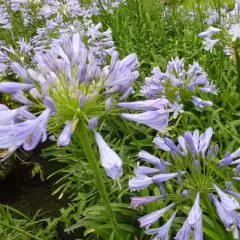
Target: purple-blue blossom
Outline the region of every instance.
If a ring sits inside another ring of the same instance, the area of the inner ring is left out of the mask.
[[[98,62],[90,48],[83,43],[81,39],[80,34],[76,33],[70,37],[66,35],[51,45],[51,48],[42,52],[37,52],[34,59],[36,66],[35,68],[28,68],[12,61],[11,68],[26,83],[12,82],[0,82],[0,92],[8,94],[10,93],[15,101],[26,106],[31,105],[32,108],[41,106],[40,112],[45,112],[44,108],[51,111],[50,117],[52,122],[57,122],[60,127],[60,131],[58,141],[58,146],[66,146],[70,144],[71,137],[79,121],[82,119],[92,132],[97,127],[98,119],[104,115],[106,111],[105,106],[110,105],[107,110],[110,115],[112,110],[116,113],[117,102],[132,93],[132,85],[139,74],[137,70],[139,64],[135,54],[131,54],[120,61],[117,51],[112,53],[112,59],[110,64],[103,67],[99,66]],[[4,124],[12,124],[19,120],[21,124],[29,122],[30,113],[21,111],[21,115],[16,108],[15,110],[6,110],[6,114],[0,120],[0,127]],[[114,171],[119,171],[117,175],[111,171],[107,171],[107,174],[114,179],[121,177],[119,165]],[[162,121],[160,124],[166,124],[165,111],[157,114]],[[9,145],[0,146],[0,149],[14,149]],[[143,122],[150,120],[146,116],[141,118]],[[158,103],[162,106],[166,100],[162,100]],[[26,128],[30,128],[30,124],[26,124]],[[50,130],[54,130],[53,123]],[[31,147],[26,147],[26,150],[31,149]],[[24,95],[28,91],[30,95]],[[24,143],[15,145],[18,147]],[[36,135],[36,140],[40,137]],[[31,145],[36,147],[36,144]]]
[[[120,157],[116,154],[116,152],[111,149],[104,140],[101,135],[97,132],[95,132],[95,139],[99,149],[101,161],[101,163],[106,172],[107,176],[108,176],[114,180],[119,181],[123,174],[122,165],[122,161]]]
[[[183,58],[182,60],[178,56],[174,59],[172,58],[168,63],[166,72],[162,72],[159,68],[155,67],[152,72],[152,76],[145,78],[145,84],[141,88],[141,95],[152,101],[161,98],[166,98],[169,102],[167,107],[169,112],[173,112],[174,119],[175,118],[184,111],[185,101],[190,100],[187,98],[197,98],[193,103],[198,108],[202,109],[206,106],[211,106],[210,101],[206,101],[195,95],[196,93],[200,93],[202,92],[206,93],[217,94],[214,84],[208,80],[207,74],[199,64],[195,62],[186,69]],[[187,92],[187,94],[182,94],[182,92]],[[204,102],[200,102],[201,99]],[[195,102],[198,100],[199,103]]]
[[[10,121],[7,126],[0,124],[0,149],[7,150],[6,153],[0,155],[1,162],[2,161],[9,157],[18,147],[23,146],[24,149],[28,151],[35,148],[40,141],[44,142],[47,137],[47,126],[48,120],[51,115],[51,110],[47,108],[47,109],[43,111],[41,115],[34,119],[30,119],[23,122],[11,123]]]
[[[151,196],[131,197],[137,200],[135,204],[131,204],[134,208],[143,205],[156,201],[161,201],[161,206],[169,207],[169,202],[174,205],[170,208],[174,209],[177,203],[176,212],[172,215],[169,213],[166,218],[166,222],[161,224],[158,228],[148,229],[151,224],[155,223],[161,214],[158,209],[140,218],[141,227],[147,227],[146,235],[155,235],[156,239],[160,238],[168,239],[168,233],[176,215],[182,216],[187,215],[183,224],[178,230],[174,239],[183,240],[190,240],[192,235],[195,240],[204,240],[204,223],[202,220],[202,208],[205,208],[204,200],[209,199],[209,203],[216,209],[216,213],[225,226],[227,231],[232,231],[234,238],[238,240],[240,224],[240,214],[237,212],[240,206],[236,198],[240,198],[240,193],[232,190],[233,183],[239,180],[240,167],[232,164],[232,160],[240,157],[240,151],[239,149],[232,153],[228,152],[223,160],[219,160],[219,149],[218,145],[211,145],[211,140],[213,133],[213,128],[208,128],[202,135],[197,129],[193,132],[187,131],[183,136],[179,136],[176,144],[169,138],[155,137],[154,142],[158,148],[171,154],[165,155],[170,165],[164,165],[168,173],[157,173],[160,169],[157,164],[160,159],[142,150],[138,156],[144,160],[144,164],[151,164],[146,166],[139,163],[137,169],[146,169],[144,173],[134,170],[135,176],[129,180],[129,187],[132,191],[144,189],[154,185],[151,189],[158,187],[161,194],[156,193]],[[232,174],[232,181],[227,183],[226,191],[220,187],[224,186],[226,181],[225,177],[220,177],[219,172],[224,173],[228,172],[229,178]],[[190,209],[188,213],[181,211],[181,206],[189,206]],[[171,192],[167,187],[171,182]],[[178,64],[173,68],[178,69]],[[141,198],[144,204],[141,204]],[[240,161],[235,164],[240,164]]]
[[[121,116],[122,117],[128,120],[143,124],[147,126],[160,132],[164,132],[164,129],[167,127],[168,123],[169,112],[162,108],[162,109],[160,108],[159,110],[155,111],[147,111],[142,113],[130,114],[126,113],[122,113]]]

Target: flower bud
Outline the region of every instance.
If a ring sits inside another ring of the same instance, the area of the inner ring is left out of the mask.
[[[86,103],[86,97],[83,95],[82,94],[79,98],[79,104],[81,109],[84,108],[84,107]]]
[[[32,97],[37,100],[42,100],[42,97],[40,93],[37,88],[32,88],[32,90],[31,88],[29,92]]]
[[[85,81],[87,70],[87,65],[83,63],[80,63],[78,67],[77,75],[76,79],[77,78],[79,84],[83,82],[84,81]]]
[[[10,66],[14,73],[15,73],[21,78],[24,80],[29,83],[32,83],[31,79],[28,73],[20,64],[16,62],[12,62]]]
[[[86,63],[88,52],[86,48],[85,47],[81,47],[83,48],[80,48],[79,55],[79,62],[82,63]]]
[[[34,87],[34,85],[30,84],[21,83],[13,82],[1,82],[0,85],[0,92],[5,93],[11,93],[18,92],[22,90],[28,90]]]
[[[98,121],[98,117],[94,117],[90,119],[89,122],[89,126],[90,130],[94,130],[97,126]]]
[[[71,138],[71,134],[72,122],[68,122],[65,126],[63,130],[58,139],[58,146],[65,146],[69,145]]]
[[[13,99],[20,103],[21,103],[25,105],[32,105],[33,103],[33,102],[26,98],[22,92],[20,91],[21,92],[17,92],[12,94]]]
[[[50,109],[51,109],[52,112],[56,112],[55,104],[54,104],[53,100],[49,97],[47,96],[44,100],[44,104]]]

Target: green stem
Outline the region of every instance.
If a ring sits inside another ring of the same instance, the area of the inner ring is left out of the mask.
[[[198,0],[197,2],[197,6],[200,19],[201,27],[201,31],[203,31],[204,27],[204,23],[202,13],[200,1]]]
[[[236,63],[237,69],[237,90],[240,94],[240,57],[237,49],[235,48]]]
[[[101,177],[99,165],[94,153],[92,147],[89,137],[89,133],[86,129],[86,126],[83,120],[79,122],[78,132],[79,131],[78,137],[80,141],[87,158],[94,177],[95,183],[96,186],[98,191],[102,198],[106,208],[106,210],[109,216],[115,235],[119,240],[123,240],[123,238],[117,222],[109,199],[108,196],[106,189],[104,185],[102,177]]]
[[[138,56],[141,62],[141,46],[140,48],[141,34],[140,16],[139,7],[139,2],[140,1],[136,0],[136,6],[137,16],[137,20],[138,36],[137,44],[138,52]]]

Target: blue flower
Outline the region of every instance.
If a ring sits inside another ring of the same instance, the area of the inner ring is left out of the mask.
[[[209,52],[212,53],[213,48],[215,45],[219,40],[220,39],[215,39],[205,38],[203,42],[203,43],[205,46],[205,48],[203,48],[207,51],[211,51]]]
[[[1,82],[0,85],[0,92],[5,93],[13,93],[18,92],[22,90],[28,90],[34,87],[34,85],[30,84],[23,83],[11,82]]]
[[[126,102],[118,103],[118,106],[123,108],[127,108],[131,110],[137,110],[152,111],[157,110],[163,108],[167,106],[169,102],[167,99],[161,98],[157,98],[159,99],[151,100],[140,101],[130,102]]]
[[[229,34],[232,35],[232,41],[235,41],[240,38],[240,23],[239,23],[232,25],[230,29],[229,30]]]
[[[145,189],[147,187],[154,184],[158,186],[162,203],[170,204],[171,201],[179,212],[183,206],[193,204],[182,226],[178,231],[175,238],[177,240],[190,240],[191,233],[193,230],[193,239],[198,240],[204,239],[202,216],[202,209],[206,209],[206,205],[201,203],[201,198],[207,199],[210,195],[210,201],[216,208],[216,212],[228,231],[233,231],[234,239],[238,239],[238,230],[240,227],[240,214],[237,212],[240,206],[235,197],[240,198],[240,194],[231,190],[232,182],[227,182],[227,188],[225,193],[219,186],[224,185],[226,180],[225,175],[228,179],[232,175],[232,180],[239,180],[238,174],[240,173],[239,165],[235,170],[231,169],[233,159],[240,156],[240,151],[239,149],[232,153],[227,153],[225,158],[220,161],[218,160],[219,149],[218,145],[210,145],[213,132],[213,128],[209,128],[201,135],[197,129],[192,133],[188,131],[182,136],[178,136],[178,142],[176,145],[171,139],[158,137],[153,140],[157,147],[170,153],[166,155],[170,164],[164,164],[164,160],[155,157],[145,151],[141,151],[138,156],[148,163],[154,167],[137,165],[138,171],[134,170],[135,176],[129,182],[129,187],[132,191]],[[155,239],[168,239],[168,232],[174,219],[170,218],[166,223],[158,228],[146,231],[146,234],[156,234]],[[158,210],[141,218],[142,222],[141,227],[148,227],[158,219]],[[171,191],[164,187],[168,185],[168,181],[172,181]],[[162,163],[167,172],[162,171],[157,163]],[[207,213],[207,217],[211,218],[211,213]],[[240,164],[240,160],[236,160],[236,164]],[[150,198],[156,201],[160,199]],[[221,177],[219,177],[219,172],[221,172]],[[151,197],[156,197],[159,195],[154,195]],[[231,161],[226,160],[230,157]],[[147,199],[151,196],[147,196]]]
[[[202,69],[196,61],[185,70],[184,59],[179,59],[179,57],[174,58],[176,59],[172,59],[168,63],[166,72],[162,73],[159,68],[155,67],[152,72],[152,76],[145,78],[145,84],[141,88],[141,95],[149,99],[145,104],[150,103],[150,100],[156,100],[160,98],[164,98],[169,101],[165,108],[169,107],[168,111],[174,113],[174,118],[177,118],[178,114],[183,112],[184,105],[184,101],[188,100],[193,98],[194,105],[203,110],[204,106],[212,106],[212,103],[209,101],[204,101],[194,95],[201,92],[217,94],[217,92],[213,83],[210,83],[207,77],[207,73]],[[134,102],[131,106],[134,106]]]
[[[37,108],[38,111],[45,107],[51,112],[51,122],[57,121],[59,126],[65,126],[59,136],[58,141],[58,146],[67,146],[70,142],[73,132],[77,125],[78,121],[83,119],[85,126],[89,125],[89,130],[93,131],[97,126],[97,122],[100,117],[104,116],[107,110],[110,116],[113,110],[116,115],[116,103],[127,97],[133,90],[132,84],[137,78],[139,74],[137,70],[139,65],[136,54],[130,54],[120,61],[118,52],[112,50],[111,65],[100,64],[96,58],[96,52],[90,47],[85,45],[82,41],[79,33],[74,33],[69,36],[65,35],[55,40],[50,44],[50,48],[43,51],[37,51],[34,60],[36,65],[35,70],[22,67],[18,62],[12,62],[11,67],[14,72],[27,83],[7,82],[0,82],[0,92],[5,93],[11,93],[14,100],[25,105],[31,105],[31,109]],[[21,110],[21,115],[16,108],[15,110],[7,110],[5,115],[0,118],[0,127],[4,124],[13,124],[13,121],[20,120],[23,125],[31,129],[32,124],[25,120],[33,117],[29,112]],[[99,31],[101,24],[97,25],[89,26],[88,36],[96,34],[100,39]],[[117,168],[108,172],[108,175],[114,179],[120,177],[121,170],[120,166],[113,165]],[[28,90],[33,99],[29,100],[23,93]],[[42,132],[39,131],[34,139],[38,139]],[[106,31],[103,35],[106,37],[112,34]],[[32,146],[36,146],[35,142],[30,146],[25,149],[32,149]],[[50,124],[51,132],[56,125]],[[159,117],[165,118],[164,114],[158,113]],[[22,40],[22,51],[25,45]],[[164,118],[162,124],[167,124]],[[18,147],[24,143],[15,144]],[[142,122],[146,120],[143,116]],[[0,149],[4,148],[0,144]],[[114,175],[114,171],[119,173]],[[12,148],[9,145],[7,149]]]
[[[168,120],[169,114],[165,109],[160,109],[156,111],[147,111],[142,113],[132,114],[122,113],[121,116],[126,119],[132,121],[140,123],[145,125],[160,132],[163,132],[165,128],[166,128],[168,124]]]
[[[122,167],[122,161],[120,157],[109,147],[102,137],[98,132],[95,132],[95,139],[97,143],[99,150],[100,153],[101,163],[105,170],[107,175],[108,176],[114,180],[118,180],[117,181],[121,178],[123,174]]]
[[[138,219],[139,224],[140,222],[140,227],[146,227],[148,230],[149,226],[150,226],[154,223],[164,214],[175,205],[172,202],[171,204],[164,208],[160,210],[158,210],[142,217]]]
[[[150,229],[149,228],[146,232],[145,230],[145,234],[149,235],[158,234],[152,239],[158,240],[158,239],[162,240],[161,239],[165,240],[165,239],[167,240],[168,238],[168,234],[173,221],[177,213],[176,210],[172,215],[170,219],[162,226],[158,228]]]
[[[131,207],[134,208],[135,208],[142,205],[146,205],[150,203],[163,198],[163,196],[148,196],[144,197],[131,197]]]
[[[47,137],[47,126],[48,120],[51,114],[51,109],[47,109],[41,114],[37,118],[18,123],[10,123],[6,126],[4,125],[0,125],[0,149],[7,149],[7,153],[0,155],[1,161],[5,160],[11,154],[15,151],[18,147],[23,146],[24,149],[28,151],[34,149],[40,141],[45,141]]]
[[[65,146],[69,145],[71,140],[72,126],[72,122],[67,122],[63,130],[59,136],[58,139],[58,146]]]

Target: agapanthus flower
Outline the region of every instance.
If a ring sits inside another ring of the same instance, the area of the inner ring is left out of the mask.
[[[10,20],[10,15],[8,13],[7,9],[5,5],[0,5],[0,28],[9,29],[11,29],[12,28]]]
[[[158,67],[153,68],[152,72],[152,76],[145,79],[145,83],[142,87],[140,93],[147,98],[146,104],[151,101],[157,101],[157,99],[164,99],[165,103],[165,109],[168,111],[173,113],[174,118],[177,118],[178,115],[184,111],[185,104],[189,101],[192,101],[195,106],[202,110],[204,106],[211,106],[210,101],[204,101],[200,97],[196,95],[202,92],[206,93],[217,94],[217,92],[213,83],[209,82],[207,74],[200,65],[196,62],[189,66],[187,70],[185,70],[184,59],[180,59],[177,57],[169,61],[166,72],[162,72]],[[128,109],[133,109],[134,103],[132,103],[131,108],[127,105],[121,104],[120,106],[124,107],[125,105]],[[196,101],[202,101],[201,103],[197,104],[196,105]]]
[[[177,117],[179,114],[184,112],[183,108],[183,104],[179,104],[176,100],[173,104],[171,103],[169,103],[168,107],[169,105],[169,107],[168,111],[171,112],[173,112],[173,117],[176,118],[177,118]]]
[[[235,41],[240,38],[240,23],[232,25],[230,29],[229,30],[229,34],[232,35],[232,41]]]
[[[1,124],[0,127],[0,149],[4,151],[0,153],[0,158],[2,162],[13,153],[18,147],[23,146],[24,149],[28,151],[34,149],[40,141],[44,142],[47,137],[47,126],[48,120],[52,113],[52,111],[48,108],[42,112],[42,114],[35,118],[24,121],[20,121],[16,123],[10,121],[7,125]],[[30,113],[27,115],[32,115]]]
[[[219,15],[218,12],[214,9],[208,9],[207,14],[208,16],[205,20],[205,22],[209,25],[215,24],[219,19]]]
[[[3,64],[5,65],[5,69],[4,74],[6,75],[10,73],[12,73],[12,71],[11,67],[13,68],[18,68],[19,72],[17,73],[19,77],[22,77],[21,73],[22,73],[21,67],[18,66],[21,64],[28,65],[28,66],[32,64],[32,59],[34,55],[33,47],[31,40],[27,41],[23,38],[19,38],[19,41],[15,41],[15,42],[14,46],[8,45],[4,42],[0,42],[0,65]],[[13,61],[16,62],[11,66],[11,65]],[[1,69],[0,72],[1,74]]]
[[[102,31],[102,23],[94,24],[92,20],[84,19],[80,21],[76,20],[72,20],[66,21],[60,14],[55,18],[47,21],[45,27],[39,28],[37,30],[38,34],[33,37],[32,41],[34,44],[34,51],[42,51],[47,48],[48,45],[56,43],[62,43],[66,35],[71,36],[76,33],[80,33],[81,37],[84,37],[86,40],[89,48],[95,57],[97,61],[98,65],[105,64],[106,56],[110,55],[114,52],[115,48],[114,43],[112,37],[112,33],[110,29],[106,30],[107,31]],[[57,37],[53,39],[49,36],[53,34]]]
[[[214,46],[218,45],[222,47],[224,47],[226,53],[230,53],[226,50],[231,49],[233,49],[237,47],[236,41],[240,38],[240,29],[239,12],[240,14],[239,1],[235,0],[235,9],[234,9],[230,11],[225,9],[227,8],[228,10],[228,7],[222,8],[220,8],[220,15],[222,17],[217,16],[219,15],[214,9],[209,9],[208,12],[208,16],[205,20],[206,24],[208,27],[207,31],[202,32],[198,34],[199,37],[203,37],[203,43],[205,46],[205,50],[208,51],[212,52]],[[226,54],[229,55],[233,55],[231,54]]]
[[[117,104],[121,107],[126,108],[133,110],[145,110],[145,112],[133,114],[126,113],[122,113],[121,116],[126,119],[132,121],[140,123],[158,131],[163,132],[166,127],[167,127],[168,123],[169,113],[165,108],[168,103],[168,99],[158,98],[160,99],[153,100],[149,100],[125,103],[121,103]]]
[[[97,64],[92,52],[82,42],[79,34],[74,34],[71,38],[67,36],[62,41],[51,44],[51,49],[42,53],[37,53],[35,60],[37,64],[37,70],[29,69],[13,62],[11,65],[13,71],[21,77],[26,82],[0,82],[0,92],[12,94],[14,99],[22,104],[27,105],[31,104],[31,108],[43,109],[47,108],[51,113],[48,114],[50,125],[50,131],[56,127],[61,126],[63,130],[59,136],[58,143],[59,146],[67,146],[70,142],[71,136],[78,125],[78,121],[84,121],[86,126],[92,130],[97,127],[98,119],[106,114],[105,106],[107,101],[112,100],[112,102],[117,101],[127,94],[138,75],[137,69],[138,65],[136,55],[132,54],[121,60],[118,59],[118,54],[114,52],[111,64],[101,69]],[[20,124],[25,124],[26,128],[33,125],[32,123],[38,120],[30,120],[24,121]],[[11,149],[10,143],[7,145],[0,141],[0,149]],[[12,134],[11,127],[8,128],[1,133],[7,135]],[[27,98],[23,93],[29,90],[29,95]],[[16,144],[13,141],[13,145],[19,147],[24,143]],[[113,109],[114,105],[108,111],[109,115]],[[39,139],[39,135],[35,136],[33,133],[32,137]],[[48,126],[44,124],[45,129]],[[8,123],[4,120],[4,124]],[[39,130],[38,134],[42,133]]]
[[[161,201],[161,206],[165,209],[170,207],[176,212],[164,211],[169,217],[169,221],[157,228],[147,229],[162,216],[159,209],[138,219],[142,227],[146,227],[146,234],[151,235],[155,235],[155,239],[169,239],[168,233],[176,215],[182,216],[186,213],[182,211],[183,206],[191,206],[185,221],[182,226],[177,232],[175,239],[182,240],[190,240],[191,233],[193,230],[193,239],[204,240],[203,228],[204,224],[202,213],[211,219],[212,217],[206,204],[206,200],[212,205],[227,231],[232,231],[234,239],[239,239],[240,217],[238,210],[240,206],[238,201],[235,197],[240,198],[240,194],[232,190],[232,184],[238,180],[240,171],[240,159],[240,151],[239,149],[232,153],[228,152],[223,159],[219,158],[219,148],[217,144],[214,146],[210,144],[213,133],[213,129],[209,128],[201,135],[197,129],[192,133],[188,131],[182,136],[178,136],[178,143],[176,144],[169,138],[163,138],[157,137],[153,140],[157,147],[170,153],[166,155],[169,164],[161,159],[141,151],[139,155],[145,162],[152,165],[151,172],[141,173],[134,171],[135,175],[129,182],[129,187],[131,191],[141,190],[149,186],[154,184],[159,187],[161,195],[157,195],[142,197],[132,197],[133,201],[131,205],[135,208],[141,205],[145,205],[154,201]],[[172,189],[164,188],[165,184],[167,185],[170,180]],[[225,182],[227,187],[224,189]],[[165,170],[161,167],[164,165]]]
[[[210,51],[211,54],[213,49],[213,48],[215,44],[219,41],[219,39],[211,40],[213,39],[205,38],[203,42],[204,46],[205,44],[205,49],[206,51]]]
[[[9,28],[13,38],[17,38],[11,30],[10,17],[7,11],[7,9],[12,9],[13,12],[20,11],[23,17],[25,27],[31,27],[31,24],[37,20],[39,24],[36,29],[37,34],[27,41],[24,37],[20,37],[18,42],[14,39],[15,44],[12,46],[0,41],[0,75],[6,75],[11,72],[10,64],[13,61],[17,62],[21,64],[33,67],[35,59],[33,57],[36,52],[42,52],[49,49],[49,45],[56,42],[62,42],[66,35],[71,36],[75,33],[79,33],[83,39],[87,42],[89,49],[93,54],[97,62],[97,64],[102,66],[106,65],[106,58],[114,52],[115,48],[111,30],[102,31],[102,23],[95,24],[91,19],[90,11],[81,6],[77,0],[56,1],[28,1],[30,0],[18,1],[7,1],[7,8],[4,4],[0,5],[0,28]]]
[[[106,172],[107,176],[108,176],[114,180],[118,181],[121,177],[123,175],[122,166],[122,162],[121,158],[117,155],[115,151],[112,150],[104,140],[101,135],[97,132],[95,132],[95,139],[97,143],[99,149],[102,166],[103,166]]]

